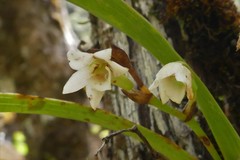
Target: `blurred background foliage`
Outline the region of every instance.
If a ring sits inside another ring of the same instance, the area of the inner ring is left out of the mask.
[[[70,68],[66,57],[66,53],[69,47],[81,41],[81,47],[88,49],[92,47],[91,34],[91,25],[88,12],[85,11],[71,4],[64,1],[52,0],[37,0],[9,1],[1,0],[0,5],[0,92],[12,92],[64,99],[84,103],[85,95],[81,92],[69,95],[62,95],[62,88],[67,80],[73,72]],[[73,160],[91,158],[101,144],[99,134],[107,135],[106,131],[102,132],[100,127],[79,122],[49,116],[29,115],[10,113],[0,113],[0,160],[22,160],[26,159],[33,160]]]

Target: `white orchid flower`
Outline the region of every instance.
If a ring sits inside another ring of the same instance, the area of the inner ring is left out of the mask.
[[[187,98],[192,100],[193,96],[192,85],[192,79],[190,70],[186,67],[180,62],[171,62],[162,67],[158,73],[157,72],[156,78],[149,88],[151,91],[156,88],[159,88],[160,97],[163,104],[164,104],[170,100],[171,100],[176,103],[180,104],[182,101],[186,93],[187,93]]]
[[[82,52],[76,49],[74,50],[70,50],[67,55],[69,62],[70,67],[76,71],[70,78],[65,85],[63,89],[63,94],[67,94],[70,93],[75,92],[85,87],[87,96],[93,109],[96,109],[100,102],[103,96],[105,91],[111,89],[111,79],[120,76],[128,72],[128,69],[122,66],[111,60],[112,53],[112,49],[107,49],[96,52],[93,54]]]

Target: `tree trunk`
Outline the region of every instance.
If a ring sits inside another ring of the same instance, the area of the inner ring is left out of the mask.
[[[66,55],[67,47],[64,41],[64,37],[63,33],[64,27],[62,12],[65,6],[61,4],[62,0],[20,0],[0,0],[0,89],[1,92],[15,92],[25,94],[32,94],[45,97],[62,98],[77,101],[81,100],[81,94],[78,93],[65,96],[62,95],[62,89],[65,83],[70,76],[71,72]],[[14,132],[20,130],[26,135],[29,152],[27,156],[29,160],[45,160],[50,159],[67,160],[85,159],[88,155],[89,150],[88,147],[87,139],[81,137],[86,137],[87,129],[87,125],[79,122],[45,116],[18,114],[11,123],[0,126],[0,131],[6,131],[7,138],[11,139]],[[0,159],[5,158],[0,155]]]

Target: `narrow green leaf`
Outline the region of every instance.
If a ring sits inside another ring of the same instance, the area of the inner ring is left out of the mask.
[[[139,14],[133,9],[127,5],[124,1],[120,0],[68,0],[71,2],[85,9],[94,15],[104,20],[110,24],[114,26],[132,38],[137,42],[143,46],[149,51],[163,64],[165,64],[174,61],[184,61],[176,52],[166,40],[158,33],[156,29]],[[238,135],[227,119],[222,111],[218,105],[205,86],[197,76],[198,75],[194,75],[194,78],[198,87],[197,95],[197,99],[198,105],[203,114],[207,121],[219,146],[225,159],[227,160],[240,159],[240,154],[239,150],[240,146],[240,139]]]
[[[100,109],[94,111],[91,107],[87,107],[76,103],[47,98],[17,94],[10,94],[0,93],[0,112],[12,112],[30,114],[39,114],[50,115],[58,117],[76,120],[98,124],[106,128],[113,130],[119,130],[128,128],[133,127],[134,123],[110,113]],[[168,158],[172,160],[177,160],[182,159],[191,160],[196,159],[174,143],[165,137],[157,134],[148,129],[138,125],[138,128],[140,131],[146,138],[154,149]],[[134,134],[130,134],[130,136],[137,137]]]

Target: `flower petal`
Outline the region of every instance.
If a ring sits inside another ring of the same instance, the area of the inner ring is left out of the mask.
[[[160,91],[160,97],[163,103],[166,103],[168,101],[167,98],[172,100],[174,102],[180,104],[185,95],[186,85],[185,87],[184,83],[176,81],[176,80],[174,76],[170,76],[170,77],[163,79],[162,79],[159,87]]]
[[[86,92],[87,96],[89,99],[91,107],[95,110],[99,105],[100,102],[104,94],[104,92],[100,91],[98,91],[93,88],[89,85],[87,86],[86,87]]]
[[[149,90],[152,91],[158,87],[159,87],[160,81],[159,79],[155,79],[151,85],[149,86]]]
[[[109,61],[108,63],[110,67],[111,71],[112,70],[114,78],[115,77],[117,77],[122,75],[128,72],[128,68],[124,67],[113,61]]]
[[[107,72],[103,75],[99,75],[101,76],[100,80],[99,78],[95,78],[94,76],[90,78],[92,79],[89,80],[89,85],[96,90],[101,91],[110,90],[111,88],[111,72],[109,68],[107,67],[105,67],[106,71]]]
[[[63,94],[66,94],[78,91],[79,90],[86,86],[86,84],[87,84],[90,77],[90,74],[88,70],[86,69],[88,68],[83,68],[83,69],[76,72],[71,76],[65,85],[63,89]]]
[[[156,78],[161,79],[168,77],[177,73],[178,71],[179,73],[179,69],[182,68],[183,65],[179,62],[172,62],[170,63],[169,63],[163,66],[158,73],[157,72]]]
[[[75,49],[71,49],[73,50],[69,50],[67,54],[68,60],[70,61],[69,64],[72,69],[77,70],[78,70],[84,67],[89,64],[90,64],[93,59],[93,54],[86,53],[84,52],[79,51],[81,50]]]
[[[110,48],[108,49],[102,50],[94,53],[94,57],[107,61],[109,61],[111,58],[112,53],[112,49]]]
[[[177,81],[184,83],[186,86],[187,98],[190,99],[188,100],[193,99],[194,95],[193,96],[192,84],[192,80],[191,73],[188,69],[187,67],[183,66],[182,66],[181,70],[177,73],[176,73],[175,77]]]
[[[181,67],[180,65],[180,67],[176,72],[175,76],[177,81],[183,82],[183,83],[187,84],[191,84],[191,73],[186,67],[182,65]]]
[[[165,86],[160,84],[159,87],[159,92],[161,100],[163,104],[167,103],[169,100],[169,98],[166,92],[167,88],[166,90]]]

